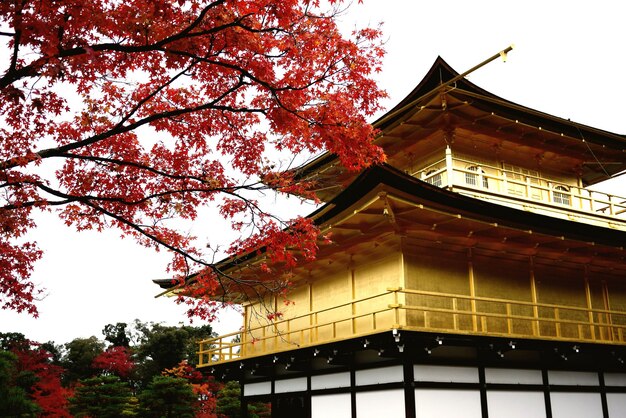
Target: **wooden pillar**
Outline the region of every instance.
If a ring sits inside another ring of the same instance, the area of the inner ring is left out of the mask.
[[[544,395],[544,399],[546,411],[546,418],[552,418],[552,411],[550,393],[550,388],[548,376],[548,372],[545,368],[541,370],[542,374],[542,383]]]
[[[446,145],[445,155],[446,167],[447,184],[448,188],[452,188],[453,184],[454,184],[453,177],[453,164],[452,153],[451,149],[449,145]]]
[[[273,339],[274,343],[273,348],[274,350],[278,349],[279,340],[278,336],[283,333],[279,330],[277,322],[278,321],[278,317],[274,317],[274,319],[272,319],[274,338]],[[273,311],[274,313],[278,312],[278,299],[277,295],[274,295],[273,300],[274,298]]]
[[[602,291],[604,307],[605,311],[610,311],[611,307],[608,286],[606,281],[602,279]],[[612,325],[612,319],[610,313],[605,314],[606,318],[606,322],[609,330],[607,337],[612,340],[616,340],[615,339],[614,331]]]
[[[475,296],[476,298],[475,285],[475,281],[473,265],[473,255],[472,250],[470,247],[468,250],[468,272],[469,284],[470,300],[470,304],[472,315],[472,330],[477,333],[478,329],[478,322],[476,314],[476,303]]]
[[[481,412],[482,418],[489,418],[488,411],[488,402],[487,397],[485,368],[483,364],[479,364],[478,368],[479,380],[480,390],[481,408]]]
[[[357,311],[354,301],[356,298],[356,285],[355,272],[354,265],[351,259],[349,266],[350,281],[351,291],[351,301],[352,299],[351,308],[351,312],[353,319],[351,321],[351,332],[353,336],[357,332],[356,325],[356,320],[354,317],[356,315]]]
[[[312,312],[313,310],[313,285],[310,281],[308,285],[309,307],[309,313]],[[309,314],[309,343],[313,343],[313,338],[314,330],[312,327],[314,324],[313,315]]]
[[[355,372],[354,365],[351,365],[349,373],[350,373],[350,382],[351,410],[351,418],[357,418],[357,414],[356,391],[356,377]]]
[[[244,383],[240,381],[240,416],[243,418],[248,418],[248,406],[247,401],[244,395]]]
[[[248,335],[249,331],[245,331],[251,328],[249,320],[250,320],[250,305],[246,305],[244,308],[244,326],[242,327],[241,338],[241,346],[240,351],[242,357],[245,357],[247,353],[247,343],[249,338],[252,339],[253,337]]]
[[[586,303],[588,311],[588,317],[590,333],[590,338],[595,341],[596,340],[596,336],[594,320],[593,307],[591,295],[591,291],[589,282],[588,271],[588,267],[586,264],[584,267],[584,285],[585,289]]]
[[[538,303],[538,299],[537,292],[535,275],[534,266],[534,261],[531,255],[529,259],[530,275],[529,273],[530,280],[531,300],[533,304],[533,318],[535,318],[532,328],[534,336],[540,336],[540,332],[539,315],[537,303]]]
[[[405,402],[405,418],[416,418],[415,392],[414,375],[413,363],[410,356],[405,356],[403,363],[404,396]]]

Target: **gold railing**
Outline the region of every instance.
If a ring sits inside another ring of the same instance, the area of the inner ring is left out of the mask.
[[[455,186],[503,196],[508,199],[530,202],[541,206],[555,208],[559,211],[574,211],[597,216],[615,218],[622,221],[626,220],[626,197],[619,196],[563,183],[550,179],[518,172],[458,158],[452,158],[447,164],[446,159],[437,161],[413,174],[423,180],[442,187]],[[467,167],[479,167],[478,171],[467,169]]]
[[[390,289],[386,292],[365,298],[353,300],[340,305],[311,312],[291,318],[202,341],[198,350],[200,367],[270,354],[274,354],[299,348],[383,332],[394,328],[419,331],[566,341],[620,344],[626,344],[626,311],[622,311],[494,298],[480,297],[405,289]],[[304,326],[293,326],[297,322],[309,324]],[[323,315],[331,319],[320,320]]]
[[[371,334],[390,329],[393,325],[400,326],[399,309],[392,310],[389,306],[398,306],[398,293],[390,290],[384,293],[352,300],[345,303],[277,321],[270,321],[266,324],[254,327],[249,327],[243,332],[235,332],[199,342],[199,367],[272,353],[276,353],[327,342]],[[302,326],[294,326],[295,322],[309,324]]]
[[[620,311],[585,307],[481,297],[412,290],[397,290],[406,295],[409,300],[413,297],[418,304],[406,304],[399,308],[411,314],[407,316],[407,324],[402,328],[448,332],[473,333],[484,335],[594,342],[619,343],[625,344],[626,311]]]

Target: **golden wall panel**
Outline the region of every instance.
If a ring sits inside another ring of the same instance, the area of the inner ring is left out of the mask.
[[[608,327],[601,327],[600,337],[606,339],[624,341],[626,340],[626,314],[618,314],[617,312],[626,312],[626,271],[623,274],[606,272],[602,273],[591,271],[589,275],[598,289],[595,293],[600,293],[594,299],[598,299],[603,305],[601,309],[610,310],[612,313],[598,313],[594,319],[601,324],[612,324],[617,326],[612,328]]]
[[[405,254],[404,258],[406,265],[406,287],[413,290],[463,295],[470,296],[469,272],[466,254],[453,252],[439,251],[435,254],[428,254],[425,249],[423,253],[419,253]],[[407,325],[423,327],[454,330],[455,328],[466,329],[470,327],[471,317],[459,316],[450,313],[412,310],[407,313]],[[462,299],[457,300],[433,295],[422,295],[408,294],[406,298],[406,305],[436,309],[470,311],[469,301]]]
[[[607,287],[605,280],[606,276],[602,275],[602,280],[589,274],[589,294],[591,307],[595,310],[605,311],[609,310],[609,303],[605,296],[605,294]],[[613,321],[620,321],[621,317],[614,318],[606,312],[593,312],[590,316],[590,320],[595,324],[597,324],[592,331],[594,339],[608,341],[612,339],[612,333],[611,329],[608,325]],[[616,295],[622,294],[626,289],[620,289],[620,285],[616,283],[617,287],[612,289]]]
[[[588,322],[587,302],[586,297],[584,268],[577,269],[561,268],[553,265],[537,264],[533,267],[536,282],[538,302],[542,304],[559,305],[582,309],[570,309],[539,306],[539,317],[559,322],[540,321],[540,336],[575,338],[589,338],[591,330],[589,326],[579,326],[578,322]]]
[[[244,344],[246,355],[252,355],[289,348],[309,339],[309,331],[295,332],[291,331],[308,327],[308,317],[286,321],[282,319],[293,318],[306,314],[309,310],[309,293],[308,286],[301,286],[291,290],[286,299],[271,297],[267,297],[261,302],[254,303],[247,306],[244,320],[246,320],[245,328],[247,332],[242,333],[242,342],[252,344]],[[275,312],[281,313],[281,315],[274,317]]]
[[[400,253],[393,253],[387,257],[364,264],[360,264],[354,267],[354,299],[356,300],[382,294],[390,287],[399,287],[401,283],[401,258]],[[353,328],[355,333],[365,333],[373,331],[374,329],[389,328],[396,324],[394,312],[388,310],[388,305],[395,302],[391,294],[387,296],[365,300],[353,304],[353,314],[358,317],[353,321]],[[382,310],[387,310],[386,312],[374,313]]]
[[[333,322],[339,319],[349,317],[351,313],[351,306],[344,306],[345,303],[350,301],[352,296],[351,286],[350,273],[346,266],[338,266],[339,271],[321,278],[313,277],[312,286],[312,307],[313,311],[322,311],[313,315],[312,321],[317,327],[312,338],[316,341],[325,341],[336,338],[348,337],[351,325],[349,321],[344,321],[337,323]]]
[[[278,301],[278,309],[284,311],[283,319],[287,321],[281,322],[278,328],[285,336],[289,343],[300,345],[311,342],[311,331],[308,329],[311,325],[311,318],[307,315],[310,311],[310,286],[305,284],[292,288],[287,295],[287,301]]]
[[[530,281],[530,260],[526,259],[516,260],[508,259],[498,254],[476,254],[472,259],[475,288],[475,296],[493,299],[504,299],[532,303],[532,295]],[[480,323],[482,331],[508,334],[512,333],[532,335],[532,321],[521,319],[511,319],[496,317],[484,318]],[[521,304],[481,301],[476,301],[476,310],[480,312],[492,313],[509,316],[521,316],[532,318],[533,314],[532,306]]]
[[[269,326],[270,322],[267,317],[268,314],[274,305],[274,297],[267,297],[261,301],[251,304],[246,307],[246,314],[244,318],[245,323],[244,326],[245,331],[242,335],[242,342],[244,342],[244,355],[254,355],[263,353],[274,348],[274,340],[270,338],[273,334],[273,327]]]

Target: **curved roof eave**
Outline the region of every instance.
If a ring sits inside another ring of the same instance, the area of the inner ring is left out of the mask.
[[[561,133],[578,140],[591,142],[618,150],[626,149],[626,136],[578,123],[527,107],[505,99],[487,91],[472,83],[464,77],[455,82],[456,89],[446,94],[470,95],[474,105],[487,113],[492,111],[507,115],[511,119],[525,120],[536,126],[541,126],[546,129]],[[437,58],[422,80],[404,99],[382,116],[372,123],[375,128],[381,130],[394,125],[400,120],[408,117],[417,110],[416,106],[421,102],[428,101],[437,93],[440,86],[445,86],[446,82],[459,75],[442,57]],[[334,162],[338,156],[328,153],[323,153],[312,161],[296,169],[296,176],[301,178],[318,169]]]
[[[510,113],[512,119],[531,119],[535,125],[545,127],[554,126],[553,130],[581,140],[590,140],[613,148],[626,147],[626,135],[622,135],[596,128],[559,117],[524,106],[498,96],[474,84],[464,77],[455,82],[455,89],[446,94],[458,95],[468,95],[474,100],[473,104],[480,103],[486,112],[495,110]],[[382,130],[396,121],[410,114],[420,102],[429,101],[432,96],[438,92],[438,88],[459,75],[446,61],[438,57],[421,82],[397,105],[373,123],[374,128]]]

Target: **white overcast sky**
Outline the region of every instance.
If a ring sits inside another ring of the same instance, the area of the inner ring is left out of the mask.
[[[468,78],[475,84],[501,97],[538,110],[619,134],[626,134],[626,83],[623,79],[626,74],[626,29],[624,7],[622,1],[532,0],[523,2],[450,0],[445,2],[410,0],[364,0],[363,4],[353,4],[341,22],[345,27],[373,25],[383,21],[387,52],[382,73],[376,77],[390,96],[384,107],[390,108],[412,90],[439,55],[461,73],[513,43],[515,47],[505,64],[498,60],[475,72]],[[129,239],[121,240],[115,231],[78,233],[67,228],[52,215],[38,217],[39,229],[31,235],[46,253],[36,266],[34,281],[47,289],[48,296],[39,303],[40,318],[36,319],[6,311],[0,311],[0,332],[21,332],[32,340],[63,343],[77,337],[102,336],[101,331],[106,323],[131,322],[135,319],[176,324],[185,320],[182,309],[166,298],[154,299],[158,290],[150,280],[164,277],[168,256],[142,248]],[[195,233],[214,241],[225,233],[215,229],[217,219],[200,219]],[[237,316],[230,314],[213,326],[220,332],[238,329]],[[626,197],[626,181],[613,182],[611,192]]]

